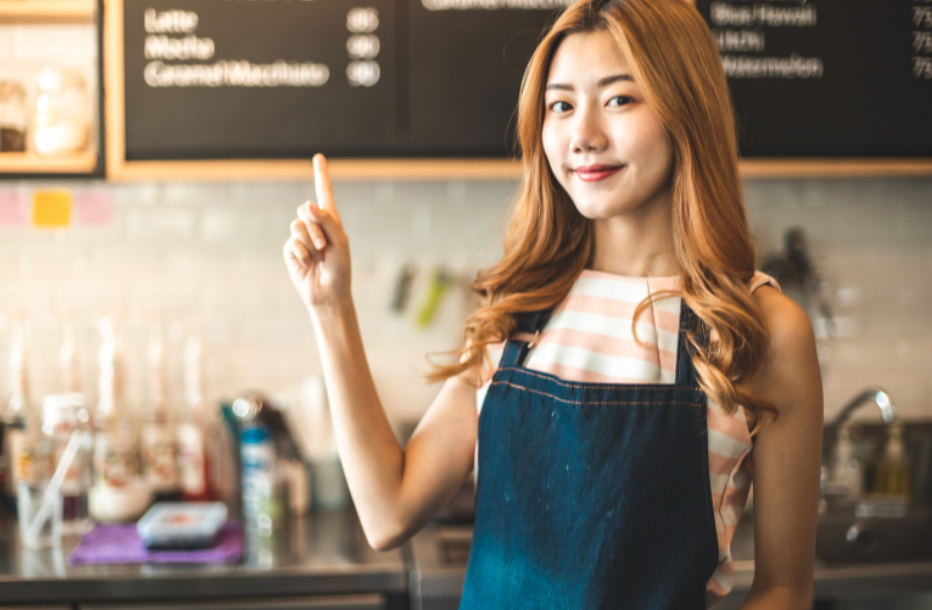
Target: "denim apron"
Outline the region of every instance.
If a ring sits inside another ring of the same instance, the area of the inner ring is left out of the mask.
[[[698,386],[685,331],[698,320],[684,302],[681,312],[675,384],[610,384],[573,382],[523,367],[529,348],[527,341],[508,341],[479,416],[476,521],[460,609],[629,609],[634,610],[705,609],[706,585],[717,565],[719,551],[710,490],[705,395]],[[542,330],[550,312],[518,316],[518,330],[531,333]]]

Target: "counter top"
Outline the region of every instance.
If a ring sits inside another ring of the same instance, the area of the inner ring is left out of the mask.
[[[77,536],[65,537],[60,548],[37,550],[22,549],[15,524],[0,520],[0,605],[49,603],[158,602],[274,597],[379,593],[388,596],[389,608],[407,608],[409,580],[415,598],[422,600],[422,609],[431,608],[430,600],[458,598],[462,589],[472,532],[471,526],[429,526],[409,543],[411,564],[407,565],[403,551],[377,552],[368,546],[354,511],[316,514],[290,522],[289,527],[276,532],[271,538],[247,538],[248,553],[240,563],[229,565],[112,565],[67,567],[66,556],[77,545]],[[817,561],[814,588],[815,599],[835,599],[874,595],[932,592],[932,562],[830,566]],[[752,525],[748,520],[738,526],[732,545],[735,569],[733,592],[716,610],[737,608],[750,587],[754,574]]]
[[[321,513],[290,521],[289,526],[267,538],[247,536],[247,555],[236,565],[95,565],[67,566],[66,558],[78,543],[78,536],[65,536],[60,547],[38,550],[21,548],[15,523],[0,519],[0,604],[100,602],[125,601],[215,600],[226,598],[380,593],[407,599],[407,571],[402,551],[379,552],[372,550],[366,541],[354,511]]]
[[[422,609],[449,607],[452,596],[458,598],[463,587],[468,550],[472,534],[472,526],[442,526],[434,524],[415,536],[410,545],[413,559],[412,587],[423,601]],[[822,600],[932,592],[932,562],[869,564],[827,565],[817,559],[814,580],[814,599]],[[739,524],[732,542],[732,552],[735,570],[733,592],[714,609],[729,610],[738,608],[750,589],[754,574],[754,560],[753,525],[749,519]]]

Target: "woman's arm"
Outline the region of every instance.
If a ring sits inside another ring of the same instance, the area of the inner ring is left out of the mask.
[[[476,387],[462,377],[449,378],[403,451],[393,433],[379,399],[367,362],[350,290],[350,259],[348,242],[334,202],[325,160],[319,154],[314,160],[318,207],[309,202],[298,209],[298,218],[291,224],[291,235],[283,250],[291,279],[308,308],[316,334],[331,408],[337,443],[348,485],[369,543],[380,551],[398,546],[425,525],[452,496],[472,470],[478,423],[475,401]]]
[[[787,297],[768,287],[756,291],[755,296],[770,330],[770,345],[759,372],[746,389],[769,400],[776,406],[779,416],[756,435],[753,452],[755,571],[752,587],[742,609],[811,609],[823,420],[823,398],[819,365],[811,323],[803,310]]]

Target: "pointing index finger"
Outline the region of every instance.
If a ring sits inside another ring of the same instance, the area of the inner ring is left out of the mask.
[[[326,158],[322,154],[318,153],[313,158],[315,185],[318,206],[322,209],[328,210],[338,215],[333,196],[332,187],[327,166]]]

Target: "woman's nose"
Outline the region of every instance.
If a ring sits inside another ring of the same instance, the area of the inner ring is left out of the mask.
[[[589,152],[601,150],[606,147],[608,139],[597,112],[586,110],[580,110],[577,114],[573,132],[570,143],[571,150],[578,153],[583,152]]]

